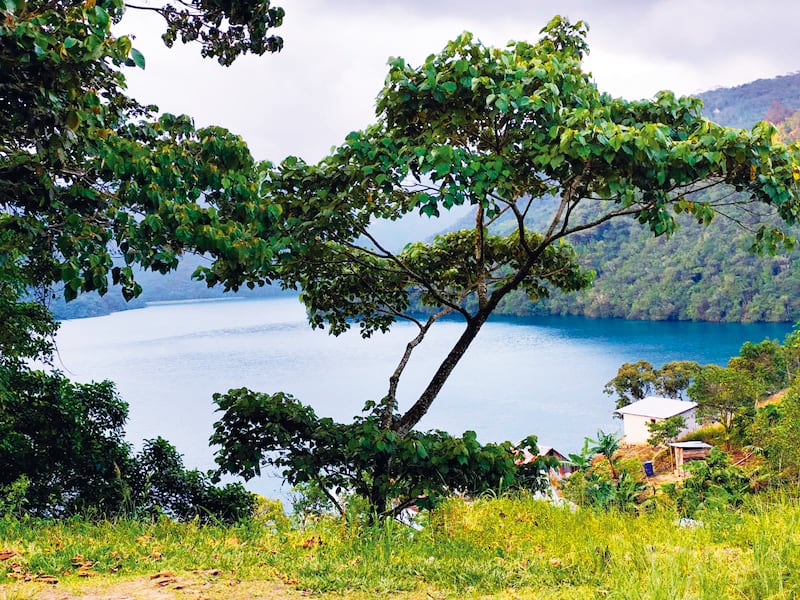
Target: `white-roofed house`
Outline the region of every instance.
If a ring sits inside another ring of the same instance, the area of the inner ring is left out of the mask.
[[[630,444],[645,444],[650,435],[648,424],[662,421],[674,416],[680,416],[684,418],[685,426],[680,435],[684,434],[697,428],[695,413],[697,403],[668,398],[651,396],[616,410],[615,413],[623,417],[624,442]]]

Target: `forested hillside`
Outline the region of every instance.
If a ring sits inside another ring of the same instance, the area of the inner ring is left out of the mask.
[[[507,314],[564,314],[651,320],[760,321],[792,321],[800,318],[800,263],[795,252],[774,257],[758,256],[748,252],[748,234],[733,222],[719,218],[706,229],[687,223],[671,239],[654,238],[634,223],[610,225],[578,245],[582,262],[598,271],[594,285],[586,291],[568,295],[556,294],[533,305],[522,293],[510,295],[501,310]]]
[[[274,296],[293,292],[283,292],[279,286],[256,287],[253,291],[244,287],[235,293],[225,292],[221,286],[209,288],[205,283],[192,279],[192,274],[198,265],[207,262],[201,257],[189,254],[183,257],[176,270],[165,275],[148,271],[137,270],[136,279],[141,283],[143,290],[141,295],[126,302],[120,294],[113,291],[101,296],[95,293],[86,293],[67,303],[59,289],[48,299],[49,309],[60,319],[80,318],[108,314],[113,312],[144,307],[148,302],[171,301],[194,299],[209,299],[234,296],[241,297],[261,297]]]
[[[758,215],[735,212],[738,222],[718,216],[708,228],[699,227],[687,220],[672,238],[654,237],[634,222],[608,224],[580,240],[573,237],[571,241],[578,248],[583,263],[596,270],[597,278],[590,290],[568,295],[554,293],[552,298],[532,304],[523,293],[516,292],[508,297],[501,308],[506,315],[561,314],[653,320],[753,321],[796,321],[800,318],[800,254],[798,250],[772,257],[755,255],[747,251],[753,239],[746,226],[758,221]],[[749,127],[759,120],[782,118],[775,124],[784,139],[795,139],[800,119],[800,73],[729,88],[719,89],[702,94],[705,115],[725,126]]]
[[[705,92],[698,95],[704,102],[704,115],[722,125],[747,129],[759,120],[781,121],[800,107],[800,72],[768,79],[762,79],[732,88],[720,88]],[[781,118],[780,110],[785,111]]]

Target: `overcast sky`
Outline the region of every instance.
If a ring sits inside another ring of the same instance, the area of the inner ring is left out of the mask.
[[[800,4],[795,0],[744,1],[740,0],[466,0],[439,1],[435,0],[275,0],[287,10],[284,25],[274,32],[283,36],[286,46],[280,54],[241,58],[229,68],[220,67],[215,61],[200,59],[198,46],[165,48],[160,40],[161,24],[153,15],[129,10],[116,31],[135,35],[134,45],[146,55],[146,71],[126,70],[130,91],[139,101],[157,104],[164,111],[185,113],[194,116],[198,125],[217,124],[243,135],[257,159],[279,160],[291,153],[315,162],[351,130],[363,128],[374,119],[374,98],[383,84],[388,56],[401,56],[416,65],[462,31],[470,30],[486,44],[503,45],[510,39],[536,41],[539,31],[556,13],[588,22],[590,54],[585,64],[601,90],[631,99],[647,97],[664,88],[686,95],[722,86],[731,86],[800,70],[800,57],[796,49]]]

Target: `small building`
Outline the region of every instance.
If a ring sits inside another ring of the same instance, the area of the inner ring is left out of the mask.
[[[676,442],[668,444],[674,454],[675,475],[686,477],[685,465],[688,461],[707,459],[712,446],[702,441],[686,441],[684,442]]]
[[[532,455],[527,449],[523,451],[522,456],[517,460],[517,464],[526,464],[534,461],[539,456],[551,458],[557,460],[559,464],[557,470],[558,475],[562,477],[573,472],[574,468],[569,463],[569,459],[564,455],[552,447],[544,446],[539,446],[539,455]]]
[[[679,433],[682,435],[697,428],[695,413],[697,403],[668,398],[651,396],[616,410],[615,413],[623,418],[623,442],[630,444],[645,444],[650,435],[648,424],[662,421],[674,416],[682,416],[686,427]]]

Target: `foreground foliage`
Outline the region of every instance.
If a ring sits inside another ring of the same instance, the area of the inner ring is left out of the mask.
[[[218,520],[232,522],[252,514],[254,498],[240,485],[214,486],[206,474],[185,468],[182,457],[174,447],[162,438],[145,441],[143,449],[136,453],[123,436],[129,406],[119,398],[111,382],[76,384],[59,374],[7,368],[0,363],[0,379],[9,389],[1,389],[0,404],[0,515],[29,515],[56,518],[82,513],[100,517],[169,515],[178,519]]]
[[[255,261],[271,254],[267,243],[257,235],[258,224],[269,219],[232,218],[225,207],[255,202],[258,187],[251,176],[254,162],[242,139],[219,127],[196,128],[188,116],[158,115],[156,107],[142,106],[126,94],[124,68],[144,68],[145,60],[129,36],[112,34],[112,28],[130,7],[158,12],[165,19],[164,43],[199,42],[204,56],[214,57],[227,66],[240,54],[278,51],[283,41],[268,32],[281,24],[284,10],[270,6],[269,0],[164,4],[134,7],[119,0],[8,0],[0,4],[0,284],[0,513],[25,513],[55,517],[86,510],[98,515],[167,513],[178,518],[205,517],[233,520],[249,512],[253,499],[240,487],[215,488],[204,474],[185,469],[179,453],[163,439],[149,440],[136,456],[122,437],[128,409],[109,382],[75,385],[58,372],[33,370],[31,361],[51,362],[56,324],[44,305],[53,284],[60,283],[67,301],[88,290],[104,293],[111,284],[119,285],[126,300],[142,291],[133,276],[133,264],[161,273],[177,268],[179,254],[191,250],[225,255],[232,262],[245,255]]]
[[[378,95],[376,123],[353,134],[316,166],[290,156],[277,166],[263,165],[263,197],[280,208],[282,237],[304,243],[291,245],[275,265],[275,277],[301,293],[312,327],[325,327],[336,336],[356,325],[364,338],[385,331],[400,319],[415,324],[418,330],[388,378],[386,394],[368,403],[368,417],[382,433],[368,438],[342,427],[339,445],[371,452],[372,469],[362,483],[388,492],[364,494],[382,514],[393,479],[380,445],[417,436],[416,429],[488,319],[515,289],[533,301],[548,297],[552,289],[571,292],[589,287],[594,274],[581,266],[567,241],[614,222],[634,222],[655,236],[669,236],[677,227],[676,214],[706,225],[732,203],[764,208],[789,225],[799,216],[797,149],[773,143],[773,128],[761,123],[749,131],[727,129],[702,118],[700,101],[663,92],[651,101],[630,102],[600,93],[581,65],[587,50],[585,23],[554,17],[536,43],[513,42],[503,49],[487,47],[466,32],[416,67],[392,58],[385,86]],[[294,481],[307,479],[311,443],[308,435],[274,437],[274,424],[292,423],[306,408],[281,393],[261,397],[272,399],[270,410],[258,415],[244,398],[259,398],[245,389],[230,392],[241,399],[219,403],[224,413],[214,435],[222,470],[250,477],[259,464],[276,464]],[[374,219],[395,220],[414,212],[434,217],[458,205],[470,206],[473,218],[464,228],[393,252],[370,232]],[[462,334],[434,367],[426,388],[401,407],[399,388],[405,368],[436,322],[450,314],[464,320]],[[772,252],[793,243],[787,233],[764,222],[754,226],[753,249]],[[215,272],[204,273],[208,282],[238,283],[237,269],[220,256]],[[365,471],[357,461],[331,456],[327,470]],[[512,222],[510,230],[498,233],[492,227],[504,215]],[[415,302],[430,309],[425,319],[412,309]],[[324,429],[324,420],[303,420],[315,430]],[[244,415],[247,428],[230,428],[225,422],[241,422]],[[699,196],[700,191],[714,188],[718,196]],[[534,215],[538,227],[528,227]]]
[[[217,461],[223,471],[239,473],[248,479],[258,475],[265,460],[283,470],[283,474],[291,485],[310,485],[319,489],[344,517],[345,507],[341,497],[355,494],[366,500],[372,517],[398,514],[410,505],[426,509],[436,505],[446,496],[457,493],[473,496],[489,491],[497,493],[510,489],[543,490],[546,484],[543,474],[552,463],[539,456],[535,437],[530,437],[513,446],[510,442],[480,444],[474,432],[468,431],[458,438],[443,431],[411,432],[404,436],[383,428],[375,414],[357,418],[351,423],[338,423],[329,418],[319,418],[311,408],[303,405],[293,397],[280,393],[271,395],[255,393],[243,388],[213,396],[223,414],[210,441],[223,446],[217,453]],[[532,458],[528,463],[517,464],[525,452]]]
[[[347,597],[403,596],[415,598],[509,594],[534,598],[595,598],[599,595],[616,598],[713,599],[732,597],[789,599],[800,593],[800,506],[795,498],[780,496],[747,500],[739,511],[705,511],[700,527],[679,527],[676,514],[668,505],[638,516],[623,512],[560,509],[524,496],[480,500],[470,503],[452,499],[432,514],[424,531],[413,533],[407,527],[389,522],[381,527],[365,528],[336,519],[323,519],[300,529],[273,511],[261,521],[226,527],[174,523],[164,520],[149,524],[124,521],[115,523],[0,521],[0,547],[16,554],[0,562],[0,569],[17,576],[53,575],[61,580],[57,587],[81,588],[87,580],[79,577],[79,569],[93,572],[92,585],[161,572],[215,574],[206,578],[220,583],[219,588],[207,587],[203,594],[217,599],[237,592],[228,584],[235,579],[254,595],[275,579],[298,589],[343,594]],[[8,586],[12,593],[25,593],[25,583]]]

